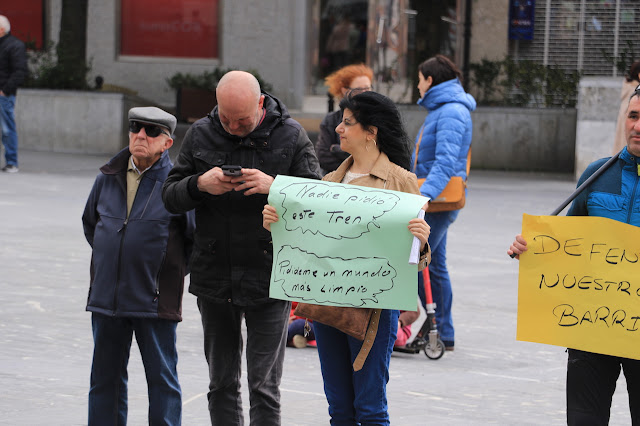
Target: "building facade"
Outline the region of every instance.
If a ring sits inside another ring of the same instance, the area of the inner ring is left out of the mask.
[[[438,52],[449,56],[460,66],[469,83],[469,64],[485,59],[500,60],[509,55],[517,59],[528,59],[573,70],[582,69],[589,75],[621,75],[610,59],[626,55],[630,57],[638,54],[629,43],[640,37],[640,0],[304,0],[274,0],[267,2],[252,0],[88,0],[87,58],[91,64],[91,78],[102,76],[105,83],[125,87],[162,106],[173,108],[177,96],[165,81],[176,73],[201,73],[219,67],[257,70],[273,87],[272,92],[294,109],[302,107],[304,96],[326,94],[322,79],[332,71],[347,63],[364,62],[374,68],[376,89],[400,102],[413,103],[416,99],[417,64]],[[0,0],[0,13],[7,15],[12,22],[12,33],[24,39],[31,38],[39,47],[59,37],[62,0]]]

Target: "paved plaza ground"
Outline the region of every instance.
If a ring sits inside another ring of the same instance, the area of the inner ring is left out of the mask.
[[[515,341],[518,262],[510,259],[505,252],[514,235],[520,231],[522,213],[548,214],[575,188],[572,176],[475,171],[470,174],[468,204],[449,231],[448,259],[454,288],[454,320],[456,328],[456,350],[435,361],[417,355],[393,353],[388,390],[392,425],[560,425],[565,423],[565,377],[566,357],[565,348]],[[6,425],[86,425],[87,402],[92,346],[90,314],[84,311],[88,289],[90,250],[82,232],[81,214],[96,173],[108,157],[28,152],[20,152],[20,173],[0,175],[0,424]],[[287,348],[282,386],[282,425],[326,425],[329,421],[316,350]],[[179,372],[183,393],[183,425],[207,425],[207,367],[202,348],[202,329],[194,296],[185,293],[183,322],[178,326]],[[146,385],[139,353],[134,344],[129,369],[129,425],[147,425]],[[630,425],[626,386],[622,377],[614,397],[611,425]],[[248,425],[248,396],[244,385],[245,420]]]

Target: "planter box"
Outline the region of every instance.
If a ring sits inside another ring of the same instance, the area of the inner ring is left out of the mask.
[[[120,93],[110,93],[95,91],[88,92],[80,91],[36,89],[18,89],[15,111],[19,142],[19,149],[68,153],[101,154],[114,154],[128,144],[128,110],[133,107],[153,105],[144,99]]]
[[[178,120],[184,122],[192,123],[205,116],[217,105],[217,100],[215,91],[183,87],[177,90],[176,111]]]

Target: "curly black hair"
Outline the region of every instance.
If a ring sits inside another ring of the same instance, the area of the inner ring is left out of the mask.
[[[384,95],[370,91],[352,95],[347,95],[340,102],[340,109],[349,109],[357,121],[366,131],[373,127],[377,127],[377,147],[387,155],[390,161],[405,169],[410,171],[412,146],[409,138],[404,128],[401,115],[397,107],[393,101]]]

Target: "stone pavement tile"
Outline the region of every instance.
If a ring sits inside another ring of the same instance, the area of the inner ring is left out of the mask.
[[[394,425],[442,424],[564,425],[564,387],[566,357],[565,348],[515,341],[518,263],[506,256],[506,248],[520,228],[522,213],[547,214],[573,190],[575,184],[570,176],[472,171],[467,205],[449,232],[449,267],[454,287],[454,320],[456,327],[456,349],[436,362],[423,355],[393,353],[388,388],[391,419]],[[4,390],[0,402],[0,425],[85,425],[92,346],[90,314],[84,311],[88,287],[90,250],[82,232],[81,214],[96,173],[108,157],[22,152],[19,174],[0,174],[0,363],[0,381]],[[325,425],[329,423],[316,350],[287,348],[281,391],[283,425]],[[202,330],[194,296],[185,293],[183,322],[178,326],[179,372],[183,393],[183,425],[208,425],[206,394],[208,385],[207,368],[202,349]],[[134,342],[129,365],[129,425],[146,424],[147,403],[146,384],[138,350]],[[621,376],[614,399],[610,424],[630,425],[626,387]],[[248,394],[243,383],[243,404],[248,425]]]

